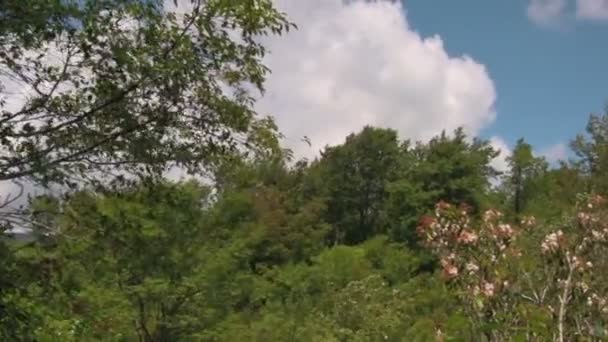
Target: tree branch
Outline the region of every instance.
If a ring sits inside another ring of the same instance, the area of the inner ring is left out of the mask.
[[[95,113],[108,107],[109,106],[118,102],[125,98],[128,94],[135,90],[147,79],[148,75],[144,75],[141,79],[132,83],[114,96],[106,101],[97,105],[73,119],[43,130],[37,130],[32,132],[7,135],[16,138],[25,138],[53,133],[65,127],[79,122],[87,118]],[[194,8],[192,17],[183,29],[178,37],[164,52],[162,56],[163,59],[167,58],[172,51],[176,48],[179,42],[185,35],[195,22],[200,13],[201,2],[199,0],[196,7]],[[50,97],[50,95],[41,94],[45,99],[42,104],[35,107],[39,108],[47,102]],[[0,123],[10,120],[11,117],[14,117],[25,113],[21,112],[22,113],[17,113],[10,117],[3,119]],[[65,76],[69,60],[64,65],[64,73],[61,75]],[[54,92],[58,85],[58,81],[54,86],[52,90]],[[24,76],[20,73],[16,73],[23,78]]]
[[[564,284],[564,288],[561,295],[559,297],[560,307],[559,305],[558,320],[558,342],[565,342],[564,335],[564,322],[567,309],[566,307],[568,303],[570,298],[570,294],[572,278],[574,271],[574,266],[570,257],[569,252],[566,252],[566,261],[568,268],[568,274]]]
[[[11,198],[11,194],[10,193],[6,195],[6,197],[0,206],[0,210],[1,209],[5,208],[13,203],[19,199],[24,193],[24,188],[23,184],[13,179],[12,183],[18,186],[19,190],[18,194]]]

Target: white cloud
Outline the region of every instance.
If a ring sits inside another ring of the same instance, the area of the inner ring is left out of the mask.
[[[577,5],[576,14],[579,19],[600,20],[608,20],[608,0],[577,0]]]
[[[547,161],[551,164],[556,163],[561,160],[566,160],[568,156],[568,148],[566,144],[562,143],[559,143],[543,148],[539,150],[539,155],[544,156]]]
[[[281,131],[286,134],[286,143],[300,156],[313,157],[324,145],[341,143],[346,135],[361,128],[366,124],[396,128],[403,138],[426,140],[444,129],[451,130],[462,125],[469,134],[476,134],[495,120],[494,105],[496,98],[494,85],[485,67],[468,56],[449,56],[439,36],[423,37],[410,27],[401,4],[395,1],[331,0],[276,0],[277,5],[298,24],[299,29],[281,37],[271,37],[266,42],[272,53],[265,61],[273,72],[268,81],[266,95],[257,106],[261,112],[275,115]],[[306,134],[311,140],[314,147],[310,148],[301,139]],[[0,184],[1,193],[6,193],[12,188],[7,184]],[[22,99],[12,104],[24,103]]]
[[[564,13],[567,7],[567,0],[530,0],[527,9],[527,14],[530,19],[537,24],[542,25],[552,25],[558,22]]]
[[[410,27],[400,2],[385,1],[301,0],[276,0],[278,7],[287,13],[300,28],[282,37],[273,37],[267,41],[271,54],[266,61],[272,72],[267,84],[267,94],[258,104],[258,110],[275,116],[281,130],[286,136],[286,144],[294,149],[297,156],[313,157],[324,145],[341,143],[346,135],[367,124],[396,128],[404,138],[427,139],[444,129],[451,130],[462,125],[468,133],[475,134],[494,121],[495,88],[484,66],[467,56],[452,57],[448,55],[439,36],[422,37]],[[300,141],[303,136],[311,137],[313,148]]]
[[[512,155],[512,150],[505,141],[501,138],[497,136],[494,136],[489,139],[490,144],[495,150],[499,150],[500,154],[492,160],[491,165],[493,167],[497,170],[505,173],[508,169],[508,165],[507,158]]]
[[[552,26],[556,24],[562,23],[564,19],[590,20],[599,21],[608,20],[608,0],[574,0],[573,9],[576,8],[576,14],[568,9],[570,0],[529,0],[527,10],[527,14],[530,19],[537,24],[544,26]]]
[[[491,165],[493,167],[498,171],[505,172],[508,170],[508,165],[507,158],[511,156],[513,152],[505,140],[498,136],[492,136],[489,140],[491,146],[495,149],[501,152],[497,157],[492,160]],[[555,164],[561,160],[567,160],[568,156],[568,146],[564,143],[557,143],[541,148],[538,150],[533,151],[533,155],[537,157],[544,157],[549,164]]]

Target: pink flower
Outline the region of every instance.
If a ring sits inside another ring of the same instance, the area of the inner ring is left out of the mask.
[[[558,250],[563,242],[564,236],[563,238],[563,233],[561,230],[558,230],[558,231],[547,235],[544,239],[541,244],[541,249],[542,253],[545,253],[554,252]]]
[[[449,203],[442,201],[440,201],[436,204],[435,209],[435,214],[437,217],[442,216],[443,213],[448,210],[451,209],[451,205]]]
[[[478,241],[478,235],[474,232],[466,230],[463,230],[460,234],[457,240],[459,243],[468,244],[473,244]]]
[[[479,266],[477,264],[470,262],[465,265],[465,269],[470,273],[468,274],[472,274],[478,271],[479,270]]]
[[[483,217],[483,221],[486,223],[499,218],[503,216],[502,213],[496,210],[492,209],[485,211]]]
[[[576,256],[573,256],[572,260],[574,268],[580,270],[578,271],[583,271],[586,265],[586,264],[583,259]]]
[[[589,223],[590,219],[591,218],[589,214],[584,212],[579,212],[577,216],[580,223],[580,224],[585,225],[586,225]]]
[[[436,220],[434,217],[426,215],[425,215],[421,217],[419,221],[419,225],[420,227],[425,229],[432,228],[437,221]]]
[[[482,287],[482,291],[485,296],[488,297],[492,297],[495,293],[495,287],[493,283],[488,282],[484,282]]]
[[[458,268],[454,265],[448,262],[442,262],[443,270],[443,276],[448,279],[450,279],[454,278],[458,276],[459,272]]]
[[[437,209],[445,210],[446,209],[450,209],[451,207],[451,205],[450,204],[442,200],[438,202],[436,206]]]
[[[505,238],[509,238],[513,236],[514,235],[514,231],[510,225],[508,224],[499,224],[497,228],[497,235],[500,237]]]

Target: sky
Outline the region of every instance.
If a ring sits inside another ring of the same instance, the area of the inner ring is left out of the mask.
[[[506,168],[506,160],[516,140],[522,136],[534,146],[537,155],[544,155],[551,162],[568,157],[568,142],[584,129],[589,113],[601,113],[608,100],[608,87],[604,86],[608,56],[608,0],[273,0],[277,7],[298,25],[298,29],[283,36],[262,38],[270,52],[263,62],[273,71],[266,83],[266,92],[255,106],[260,114],[274,116],[287,146],[299,157],[314,158],[324,146],[341,144],[347,135],[370,125],[396,129],[402,139],[426,141],[444,130],[450,131],[462,126],[469,135],[487,139],[503,153],[492,164],[503,172]],[[24,105],[19,96],[12,96],[14,106]],[[186,8],[191,0],[178,0],[182,8]],[[0,184],[1,193],[7,192],[5,184]],[[306,135],[312,146],[303,142]],[[169,7],[174,0],[166,0]]]
[[[449,1],[433,0],[409,0],[404,2],[411,24],[424,35],[438,33],[443,37],[447,51],[452,54],[469,54],[486,66],[497,90],[498,97],[496,102],[497,120],[481,133],[487,136],[500,136],[511,145],[522,136],[541,150],[565,143],[583,130],[589,114],[601,112],[608,100],[608,88],[605,83],[606,64],[608,60],[608,0],[578,1],[579,16],[576,1],[474,0]],[[440,4],[442,13],[436,15]]]
[[[288,145],[300,156],[313,157],[323,146],[341,143],[346,135],[367,124],[395,128],[402,138],[426,140],[444,129],[451,130],[462,125],[468,133],[488,139],[504,153],[495,162],[496,167],[505,168],[505,158],[518,138],[523,137],[535,147],[537,154],[546,156],[549,161],[568,157],[567,143],[583,130],[590,113],[601,113],[608,100],[608,87],[604,86],[605,63],[608,59],[608,0],[406,0],[400,1],[276,0],[277,6],[299,25],[298,30],[280,38],[271,38],[267,41],[271,54],[266,61],[273,72],[267,83],[267,92],[257,105],[260,112],[274,115]],[[301,142],[304,135],[312,140],[312,148]]]

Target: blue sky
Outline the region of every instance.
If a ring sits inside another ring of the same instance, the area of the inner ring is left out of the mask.
[[[583,131],[590,113],[601,113],[608,100],[608,87],[604,86],[605,65],[608,60],[608,0],[316,0],[274,0],[300,28],[286,36],[268,41],[270,52],[267,63],[273,72],[267,83],[268,92],[259,104],[259,110],[274,115],[289,147],[299,156],[313,157],[323,146],[341,143],[346,135],[369,125],[394,128],[405,139],[424,141],[444,130],[450,131],[462,125],[469,134],[490,139],[494,146],[503,151],[502,160],[495,161],[498,168],[506,167],[505,159],[517,138],[523,137],[551,161],[566,157],[568,142]],[[302,143],[300,137],[305,135],[311,138],[312,148]]]
[[[267,90],[255,106],[260,114],[273,116],[285,138],[283,142],[298,157],[314,158],[325,146],[343,143],[347,135],[360,130],[366,125],[394,128],[402,139],[425,141],[445,130],[449,132],[462,126],[469,135],[486,137],[503,154],[491,162],[500,170],[506,170],[505,159],[517,138],[523,137],[551,161],[567,156],[565,146],[578,133],[583,132],[589,112],[601,112],[608,99],[608,87],[604,85],[608,58],[608,0],[402,0],[274,0],[275,4],[300,28],[280,37],[268,37],[263,42],[270,52],[264,62],[272,71],[265,85]],[[12,78],[0,78],[10,98],[3,110],[20,111],[31,89]],[[310,145],[302,141],[304,135],[310,139]],[[190,0],[179,0],[185,7]]]
[[[522,136],[539,149],[558,143],[566,143],[578,133],[583,131],[589,113],[602,111],[608,99],[608,86],[606,82],[608,63],[608,21],[596,20],[576,20],[574,4],[570,3],[555,23],[548,25],[538,24],[529,18],[526,11],[529,1],[519,0],[462,0],[456,1],[434,0],[404,0],[408,19],[412,26],[424,36],[438,34],[442,37],[446,50],[453,55],[467,54],[486,66],[497,90],[497,117],[494,123],[481,132],[486,136],[500,136],[511,146],[518,137]]]

